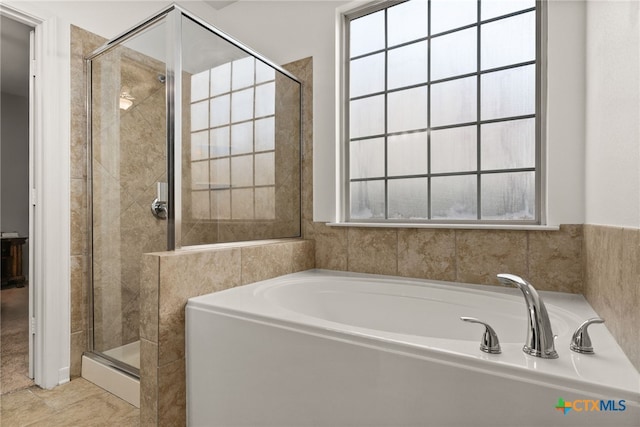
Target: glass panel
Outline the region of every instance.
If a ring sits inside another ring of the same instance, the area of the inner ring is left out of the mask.
[[[389,219],[424,219],[428,217],[428,178],[415,178],[413,179],[396,179],[388,181],[388,189]]]
[[[253,122],[248,122],[231,126],[231,155],[252,152],[253,150]]]
[[[213,157],[228,156],[230,152],[230,135],[229,126],[219,128],[211,129],[210,134],[210,156]]]
[[[275,145],[275,121],[273,117],[270,118],[262,119],[255,121],[255,151],[273,150]]]
[[[377,54],[350,61],[350,77],[350,97],[356,97],[383,91],[385,88],[385,69],[384,54]]]
[[[230,177],[230,162],[229,158],[221,158],[223,159],[214,160],[210,161],[210,184],[209,188],[212,189],[228,188],[231,184]]]
[[[531,114],[535,114],[535,65],[515,68],[502,71],[485,74],[481,76],[482,91],[481,96],[482,120],[486,120],[504,118]]]
[[[426,41],[408,45],[388,51],[388,89],[393,89],[427,82],[428,78],[427,68],[428,60],[428,46]]]
[[[432,219],[460,220],[467,219],[477,219],[477,179],[476,175],[433,177],[431,181],[431,198]]]
[[[189,150],[182,155],[182,205],[181,244],[185,246],[223,242],[274,238],[295,237],[300,235],[300,137],[301,133],[300,84],[188,18],[183,16],[182,29],[183,43],[181,47],[184,83],[191,83],[193,75],[211,75],[208,84],[210,92],[208,97],[194,103],[191,97],[192,88],[183,91],[183,142],[188,141],[187,149],[191,147],[190,138],[201,139],[197,132],[209,133],[209,159],[203,162],[208,164],[209,176],[207,183],[211,188],[206,195],[191,197],[195,189],[191,174],[203,174],[191,160]],[[204,129],[196,130],[187,125],[192,122],[190,106],[200,102],[206,107]]]
[[[475,0],[431,0],[431,34],[436,34],[478,22],[477,21],[477,13],[478,2]]]
[[[482,169],[487,170],[531,167],[535,167],[535,119],[526,119],[524,120],[519,120],[486,124],[481,126],[481,137],[482,141],[481,148],[481,154]]]
[[[417,132],[392,136],[388,137],[388,176],[395,176],[425,174],[428,172],[428,155],[427,132]]]
[[[485,20],[523,10],[530,8],[535,7],[535,0],[482,0],[481,7],[481,19]]]
[[[517,173],[508,173],[488,174],[482,175],[481,179],[482,213],[482,219],[489,220],[533,220],[535,216],[535,172],[519,172]]]
[[[139,305],[142,254],[167,250],[167,222],[154,218],[149,207],[153,201],[157,181],[166,181],[166,88],[162,78],[167,74],[164,56],[166,24],[164,20],[135,35],[92,60],[90,81],[92,90],[90,126],[91,138],[91,175],[87,180],[90,186],[91,202],[91,235],[92,305],[93,321],[91,328],[93,346],[90,350],[120,361],[134,374],[140,366],[138,353],[129,351],[139,343],[140,318]],[[194,139],[183,140],[185,162],[189,163],[192,157],[206,159],[208,155],[206,130],[208,123],[208,100],[194,104],[187,102],[182,106],[187,115],[184,120],[186,127],[193,123],[198,130]],[[128,108],[120,107],[121,98],[132,102]],[[185,91],[189,96],[191,79],[187,77]],[[188,191],[183,197],[189,201],[192,195]],[[123,350],[129,350],[126,358],[122,358]],[[184,178],[191,185],[191,175]],[[207,159],[195,163],[206,164]]]
[[[211,69],[211,96],[214,96],[230,92],[231,88],[231,63],[226,63],[219,66],[215,67]]]
[[[256,96],[255,117],[262,117],[275,114],[275,83],[269,83],[256,86]]]
[[[384,139],[378,138],[368,140],[352,141],[350,144],[350,170],[351,178],[359,178],[384,177]]]
[[[201,161],[199,162],[192,162],[191,167],[191,188],[195,190],[209,190],[209,165],[207,161]]]
[[[350,125],[350,137],[355,138],[380,134],[384,133],[384,122],[385,118],[384,111],[384,96],[376,96],[352,101],[350,103],[350,115],[349,119]]]
[[[431,44],[431,79],[433,80],[476,72],[477,68],[477,30],[474,28],[437,37],[432,39]]]
[[[191,105],[191,127],[194,131],[199,130],[206,129],[208,126],[208,118],[209,114],[208,101],[196,103]]]
[[[385,206],[384,181],[364,181],[362,182],[351,182],[350,193],[350,213],[351,219],[373,219],[385,217]]]
[[[427,2],[422,0],[413,0],[388,8],[388,46],[392,46],[422,38],[427,37],[428,33]]]
[[[389,93],[387,97],[388,101],[388,132],[396,132],[427,128],[427,87],[416,88]]]
[[[208,130],[203,132],[196,132],[191,135],[191,160],[198,160],[207,159],[209,156],[209,134]]]
[[[482,70],[494,68],[529,61],[535,60],[536,52],[536,46],[535,37],[536,33],[535,12],[528,13],[497,21],[492,22],[481,26],[481,54]]]
[[[232,90],[236,90],[248,87],[254,85],[254,63],[255,61],[253,57],[248,57],[232,62]]]
[[[196,101],[208,98],[209,92],[209,85],[210,79],[209,70],[191,76],[191,100]]]
[[[384,10],[355,19],[351,21],[349,30],[350,34],[350,57],[354,57],[385,48],[385,35],[384,26],[385,28]]]
[[[431,173],[441,173],[471,171],[477,170],[477,126],[463,127],[439,130],[435,130],[431,132]]]
[[[231,185],[234,187],[245,187],[252,186],[254,182],[253,177],[253,155],[246,156],[232,157],[231,160]]]
[[[472,122],[477,120],[477,108],[476,77],[469,77],[435,84],[431,86],[431,127]]]

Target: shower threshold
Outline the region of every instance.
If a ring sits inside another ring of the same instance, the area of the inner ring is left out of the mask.
[[[140,341],[137,341],[118,347],[103,352],[103,354],[110,357],[123,362],[136,368],[136,369],[140,369]]]

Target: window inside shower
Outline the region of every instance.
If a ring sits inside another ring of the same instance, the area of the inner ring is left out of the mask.
[[[186,246],[300,236],[300,179],[301,93],[299,81],[280,67],[176,6],[172,6],[139,26],[116,38],[89,56],[87,60],[89,136],[89,211],[90,283],[89,344],[91,356],[133,375],[139,375],[140,286],[142,257],[144,253],[178,250]]]

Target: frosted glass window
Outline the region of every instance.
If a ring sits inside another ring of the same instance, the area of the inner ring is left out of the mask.
[[[472,122],[477,120],[477,108],[476,77],[470,77],[468,78],[458,79],[432,85],[431,88],[431,126],[435,127],[439,126]]]
[[[477,22],[477,10],[478,4],[477,0],[431,0],[431,34],[435,34],[472,24]]]
[[[257,86],[256,86],[255,90],[256,94],[255,117],[261,117],[275,114],[275,83],[269,83]]]
[[[427,127],[427,87],[416,88],[389,93],[387,97],[388,107],[387,115],[388,125],[388,132],[393,132],[406,131],[418,129],[423,129]]]
[[[230,158],[221,158],[223,159],[211,160],[210,163],[210,189],[216,189],[225,188],[229,187],[231,183],[230,178]]]
[[[253,155],[233,157],[231,159],[231,185],[234,187],[240,187],[253,186]]]
[[[497,220],[531,220],[535,218],[535,176],[534,172],[518,172],[516,173],[506,173],[488,174],[482,175],[481,193],[482,195],[482,215],[483,219]]]
[[[225,95],[211,99],[210,104],[210,126],[213,127],[229,124],[230,120],[230,95]]]
[[[535,0],[482,0],[481,7],[481,19],[486,20],[492,18],[535,7]]]
[[[426,41],[424,41],[393,49],[388,52],[388,89],[393,89],[427,82],[428,78],[428,46]],[[384,79],[383,81],[383,89],[384,87]]]
[[[481,26],[481,61],[483,70],[529,61],[535,60],[536,53],[535,30],[535,12],[531,12],[517,16],[492,22]]]
[[[433,219],[459,220],[468,219],[477,219],[477,177],[474,175],[465,175],[463,176],[457,176],[435,177],[431,179],[431,207]]]
[[[428,218],[428,180],[425,178],[415,178],[413,179],[396,179],[388,181],[388,216],[392,219],[421,219]]]
[[[255,185],[275,185],[275,153],[271,152],[267,153],[257,154],[255,156]]]
[[[191,102],[202,100],[209,97],[209,80],[210,82],[209,70],[205,71],[191,76]]]
[[[253,57],[247,57],[239,60],[233,61],[232,66],[232,89],[236,90],[248,87],[253,85],[255,80],[254,73],[254,63],[255,61]]]
[[[466,74],[477,71],[477,30],[474,28],[460,31],[431,39],[431,79],[434,80]]]
[[[481,96],[482,120],[497,119],[531,114],[535,114],[535,65],[515,68],[497,72],[488,73],[481,76],[482,89]]]
[[[253,151],[253,122],[246,122],[244,123],[231,126],[231,155],[247,153]]]
[[[242,91],[232,93],[231,97],[232,101],[232,111],[231,118],[232,122],[237,122],[252,119],[253,117],[253,88],[242,90]]]
[[[421,0],[413,0],[388,8],[388,46],[394,46],[403,43],[426,37],[428,33],[427,1]]]
[[[205,159],[209,157],[209,131],[204,131],[202,132],[198,132],[191,134],[191,160],[200,160]]]
[[[384,176],[384,138],[377,138],[355,141],[350,142],[350,154],[349,152],[351,178],[365,178],[380,177]]]
[[[232,192],[228,190],[222,190],[220,191],[213,191],[210,193],[211,205],[211,219],[221,220],[222,219],[231,219],[231,202],[230,197]]]
[[[352,219],[368,219],[385,218],[385,200],[384,181],[363,181],[361,182],[352,182],[350,188],[350,202],[351,210],[350,214]]]
[[[350,56],[354,57],[385,48],[385,26],[384,11],[380,11],[375,13],[352,20],[350,26]]]
[[[210,134],[210,156],[213,157],[228,156],[230,152],[230,141],[229,126],[219,128],[211,129]]]
[[[352,101],[350,103],[350,115],[349,119],[350,125],[350,137],[354,138],[382,134],[384,131],[384,127],[385,113],[384,115],[385,103],[384,96],[375,96]]]
[[[256,84],[262,83],[268,81],[275,80],[275,69],[259,60],[256,60]]]
[[[388,137],[388,176],[395,176],[425,174],[428,172],[428,144],[426,132],[417,132],[391,136]]]
[[[200,161],[198,162],[191,162],[191,188],[195,190],[209,190],[209,165],[207,161]]]
[[[254,219],[254,200],[253,189],[238,189],[231,191],[231,215],[232,219]]]
[[[227,93],[231,90],[231,63],[227,63],[211,69],[211,79],[210,92],[211,96],[214,96],[222,94]]]
[[[191,206],[192,214],[193,218],[198,219],[210,219],[210,208],[209,191],[195,191],[191,193]]]
[[[276,218],[275,203],[275,187],[268,187],[264,188],[255,188],[255,219],[265,219],[267,220]]]
[[[519,120],[500,122],[482,125],[481,130],[481,135],[482,169],[486,170],[507,169],[533,167],[535,166],[535,119],[527,119],[523,120]]]
[[[384,91],[385,87],[385,58],[384,54],[376,54],[351,61],[350,70],[350,97],[356,97],[374,93]]]
[[[272,117],[264,119],[256,120],[255,123],[255,152],[261,151],[272,150],[275,148],[275,119]]]
[[[431,132],[431,173],[444,173],[470,171],[477,170],[477,126],[467,126],[447,129],[435,130]]]
[[[200,102],[191,105],[191,131],[195,131],[205,129],[208,127],[208,115],[209,117],[208,101]]]

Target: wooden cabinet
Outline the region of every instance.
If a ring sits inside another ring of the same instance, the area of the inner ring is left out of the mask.
[[[1,237],[1,281],[2,285],[10,283],[15,283],[19,286],[25,282],[25,277],[22,270],[23,256],[22,248],[27,239],[26,237]]]

